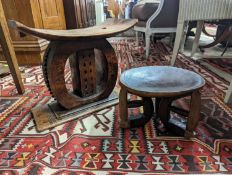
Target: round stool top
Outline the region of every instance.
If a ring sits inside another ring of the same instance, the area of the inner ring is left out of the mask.
[[[132,93],[143,96],[172,96],[179,95],[196,90],[204,86],[205,82],[203,78],[199,75],[191,71],[179,68],[168,66],[146,66],[142,67],[130,69],[123,72],[120,78],[120,82],[122,86],[124,86]]]

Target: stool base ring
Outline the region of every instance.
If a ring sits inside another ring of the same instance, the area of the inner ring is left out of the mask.
[[[128,120],[126,125],[124,124],[126,123],[121,121],[120,126],[123,128],[134,128],[144,126],[152,117],[154,112],[154,108],[153,103],[151,98],[142,98],[142,100],[138,100],[130,101],[127,102],[128,108],[133,108],[143,106],[143,111],[145,111],[136,117],[128,117]]]

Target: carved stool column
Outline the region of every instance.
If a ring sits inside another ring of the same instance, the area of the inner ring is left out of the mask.
[[[106,40],[101,39],[101,40],[66,41],[66,42],[51,41],[49,47],[46,52],[44,62],[43,69],[45,80],[50,91],[54,97],[59,103],[62,106],[67,109],[71,109],[82,106],[86,104],[106,98],[110,95],[115,85],[117,77],[118,65],[116,56],[112,47]],[[64,73],[65,65],[70,55],[71,57],[70,61],[73,83],[73,93],[69,93],[66,87],[65,82]],[[96,70],[96,62],[100,61],[100,59],[104,59],[104,62],[101,63],[102,68],[107,66],[106,70],[102,69],[100,73],[104,76],[103,80],[97,84],[96,80],[98,76]],[[101,51],[104,57],[102,58],[95,59],[94,49],[97,49]]]

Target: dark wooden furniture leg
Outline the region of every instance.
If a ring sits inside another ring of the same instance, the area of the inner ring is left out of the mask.
[[[179,134],[183,133],[185,138],[189,139],[189,138],[193,137],[193,133],[197,126],[197,125],[200,118],[201,95],[199,90],[195,90],[191,95],[191,98],[190,111],[187,111],[171,105],[174,100],[179,99],[177,98],[161,98],[159,104],[157,111],[157,117],[161,119],[162,123],[164,124],[166,128],[171,130],[176,133],[180,133]],[[173,121],[169,121],[170,119],[170,113],[171,111],[180,115],[186,117],[187,121],[186,129],[182,131],[182,129],[177,126],[176,125]]]
[[[209,44],[203,46],[199,46],[201,50],[202,49],[208,48],[212,47],[225,40],[232,37],[232,26],[228,26],[221,36],[216,40],[213,42]]]
[[[173,100],[172,98],[161,98],[158,109],[157,118],[158,116],[161,120],[163,124],[167,126],[168,124],[168,122],[170,118],[170,107]]]
[[[129,128],[130,126],[128,118],[128,107],[127,96],[127,92],[126,88],[122,87],[121,88],[119,96],[119,103],[120,119],[120,127],[125,128]]]
[[[174,100],[179,99],[177,98],[162,98],[158,100],[160,101],[159,103],[157,111],[157,117],[160,118],[160,119],[167,129],[169,129],[176,133],[180,133],[179,134],[183,133],[184,137],[188,139],[192,137],[193,137],[193,133],[197,126],[198,122],[200,118],[201,94],[200,96],[200,93],[198,89],[197,91],[195,91],[191,94],[191,98],[190,111],[187,111],[171,105]],[[175,113],[179,114],[187,118],[187,123],[185,131],[178,127],[176,124],[170,121],[170,113],[171,111]]]
[[[185,134],[185,138],[189,139],[190,138],[193,136],[193,132],[196,128],[199,120],[200,119],[200,115],[201,99],[201,95],[199,90],[195,91],[194,91],[191,96],[191,100],[189,116],[188,115],[186,129]]]
[[[142,100],[138,100],[128,101],[127,99],[127,95],[128,93],[126,87],[122,86],[120,92],[119,97],[119,101],[120,127],[125,128],[133,128],[143,126],[150,120],[153,115],[154,111],[154,109],[152,99],[147,97],[143,97]],[[128,109],[131,108],[137,108],[142,106],[143,108],[143,114],[141,114],[137,117],[128,117]]]
[[[9,31],[4,13],[2,5],[2,2],[0,2],[0,43],[2,47],[4,55],[8,64],[9,68],[16,86],[17,90],[19,94],[23,94],[25,90],[24,89],[23,83],[21,77],[16,57],[13,46],[12,47]]]

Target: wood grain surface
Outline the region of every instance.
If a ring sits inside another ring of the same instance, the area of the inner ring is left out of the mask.
[[[15,53],[10,36],[9,31],[6,20],[2,5],[2,2],[0,2],[0,44],[2,48],[3,52],[4,55],[10,70],[12,76],[18,92],[19,94],[23,94],[25,91],[21,76],[19,69],[18,64]]]
[[[11,20],[9,23],[11,27],[16,28],[20,31],[24,33],[30,34],[40,38],[43,38],[49,40],[75,40],[83,38],[86,39],[101,38],[105,38],[113,36],[117,34],[125,31],[131,28],[137,23],[137,19],[131,19],[127,20],[119,19],[114,19],[112,18],[101,24],[96,26],[82,29],[64,30],[53,30],[37,29],[28,27],[16,21]]]
[[[170,96],[175,96],[187,93],[197,89],[201,88],[205,83],[204,79],[199,75],[193,72],[179,68],[168,66],[145,66],[147,67],[134,68],[126,71],[121,75],[120,79],[120,83],[124,86],[126,86],[129,91],[135,94],[139,94],[144,97],[152,97],[152,96],[156,97],[161,96],[161,97]]]

